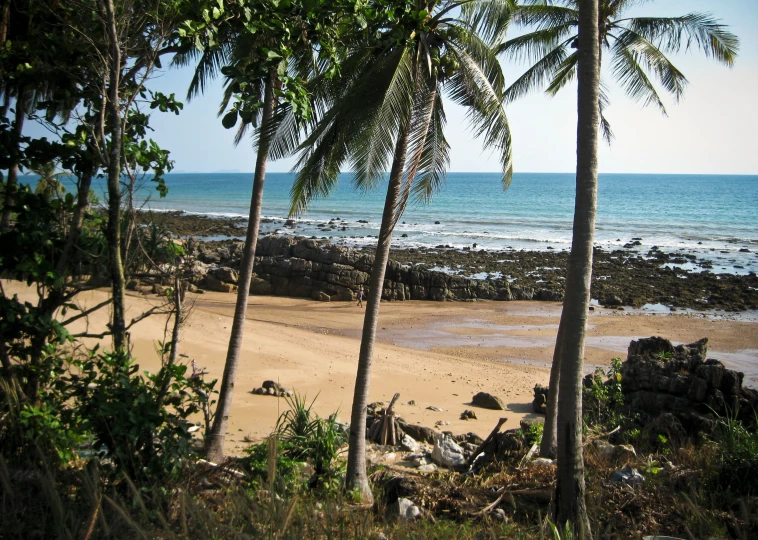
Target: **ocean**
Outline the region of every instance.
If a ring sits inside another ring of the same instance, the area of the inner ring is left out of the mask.
[[[645,254],[653,246],[670,253],[687,253],[712,262],[711,272],[742,274],[758,271],[758,176],[623,174],[600,174],[595,244],[604,249],[618,249],[635,239],[640,243],[634,250]],[[565,250],[570,248],[575,186],[573,174],[547,173],[515,173],[509,190],[503,191],[497,173],[449,173],[444,187],[429,205],[410,204],[395,231],[392,244],[397,247],[474,247],[489,250]],[[329,239],[352,247],[375,243],[386,191],[386,181],[374,191],[364,193],[353,188],[349,172],[342,175],[331,197],[313,201],[308,211],[298,219],[296,230],[283,227],[289,211],[289,195],[294,175],[287,173],[268,173],[264,192],[262,233],[289,234]],[[138,192],[146,207],[157,211],[176,210],[212,216],[247,217],[252,186],[252,173],[177,174],[166,176],[169,194],[161,200],[149,181]],[[94,188],[104,201],[105,184],[102,180]],[[698,267],[690,262],[677,265],[697,272]],[[333,228],[326,230],[332,220]]]

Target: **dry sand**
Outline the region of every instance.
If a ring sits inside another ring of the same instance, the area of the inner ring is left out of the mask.
[[[546,384],[560,312],[559,303],[537,302],[494,302],[448,303],[410,301],[382,303],[369,401],[389,400],[395,392],[401,393],[397,411],[409,422],[432,426],[438,421],[451,422],[443,428],[457,433],[471,431],[485,437],[501,417],[508,417],[507,427],[517,427],[521,418],[531,416],[532,389],[536,383]],[[249,393],[269,378],[315,401],[314,410],[323,417],[337,410],[343,421],[349,420],[364,310],[351,303],[323,303],[302,299],[250,296],[243,350],[226,445],[228,453],[237,453],[244,445],[243,437],[261,438],[268,435],[287,403],[282,399]],[[708,336],[710,355],[746,373],[746,383],[758,388],[758,323],[753,313],[752,320],[714,320],[695,314],[652,315],[633,311],[612,311],[599,308],[590,314],[586,354],[587,370],[607,365],[614,356],[624,356],[630,339],[660,335],[680,344]],[[208,377],[221,379],[236,294],[210,293],[189,296],[194,307],[183,331],[180,352],[208,370]],[[153,372],[160,366],[155,344],[164,337],[165,316],[154,316],[135,325],[131,331],[133,351],[142,368]],[[472,395],[480,390],[494,393],[504,400],[508,411],[491,411],[469,406]],[[157,296],[131,293],[128,298],[128,320],[161,301]],[[109,315],[107,308],[89,317],[89,332],[103,332]],[[32,292],[21,284],[4,282],[6,294],[16,294],[31,300]],[[107,298],[107,289],[81,295],[81,305],[92,305]],[[475,409],[478,420],[463,421],[458,418],[465,408]],[[445,410],[440,413],[426,409],[432,404]]]

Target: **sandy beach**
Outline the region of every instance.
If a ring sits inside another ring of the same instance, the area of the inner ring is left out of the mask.
[[[388,400],[399,391],[398,413],[408,421],[432,427],[438,421],[451,422],[443,428],[458,433],[470,431],[486,436],[500,417],[508,417],[507,427],[517,427],[521,418],[531,416],[532,389],[536,383],[547,384],[561,306],[554,302],[406,302],[383,302],[374,364],[370,401]],[[258,439],[267,436],[287,403],[282,399],[249,393],[269,378],[307,397],[321,416],[338,410],[342,421],[349,420],[364,311],[353,303],[315,301],[281,297],[251,296],[241,365],[231,414],[227,451],[234,454],[246,445],[244,437]],[[590,315],[586,354],[586,370],[607,365],[614,356],[624,357],[630,339],[660,335],[678,343],[709,337],[709,356],[722,360],[728,366],[745,372],[747,386],[758,387],[758,323],[753,312],[713,319],[699,314],[653,314],[630,310],[621,311],[596,308]],[[181,350],[184,363],[191,358],[214,379],[222,376],[235,299],[235,294],[210,293],[188,296],[193,310],[182,332]],[[164,338],[165,316],[154,316],[135,325],[131,331],[133,351],[143,370],[155,371],[159,366],[156,343]],[[497,394],[507,404],[507,411],[491,411],[470,406],[472,395],[480,390]],[[161,302],[159,296],[130,293],[128,297],[128,319]],[[103,331],[109,315],[107,308],[89,317],[89,332]],[[31,300],[34,293],[18,283],[4,281],[5,293]],[[107,289],[80,294],[80,304],[84,307],[106,299]],[[474,408],[479,419],[464,421],[458,418],[465,408]],[[426,409],[432,405],[442,408],[444,413]],[[83,324],[71,330],[83,331]]]

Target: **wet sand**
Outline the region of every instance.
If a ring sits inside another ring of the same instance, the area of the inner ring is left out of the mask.
[[[451,303],[410,301],[382,303],[369,401],[389,400],[396,391],[401,394],[397,410],[406,420],[432,427],[438,421],[451,422],[442,428],[456,433],[472,431],[485,436],[501,417],[508,417],[507,427],[517,427],[520,418],[534,416],[531,411],[532,389],[536,383],[547,384],[561,304],[552,302],[465,302]],[[242,356],[226,447],[233,454],[245,446],[244,437],[258,439],[267,436],[287,403],[282,399],[249,393],[269,378],[316,401],[313,409],[323,417],[337,410],[343,422],[349,420],[364,310],[351,303],[325,303],[293,298],[251,296]],[[630,339],[659,335],[681,344],[709,337],[709,355],[746,373],[746,384],[758,388],[758,318],[750,312],[717,320],[696,314],[653,314],[632,310],[620,311],[598,308],[590,314],[586,353],[586,370],[608,365],[614,356],[625,356]],[[194,307],[183,331],[180,353],[208,370],[208,377],[221,379],[236,295],[208,292],[203,295],[188,295]],[[154,371],[160,366],[155,346],[163,337],[165,317],[155,316],[136,324],[131,331],[134,354],[143,369]],[[506,402],[506,412],[475,408],[478,420],[463,421],[458,418],[478,390],[494,393]],[[162,301],[156,296],[128,295],[128,319]],[[89,318],[89,331],[102,331],[110,314],[103,309]],[[32,293],[21,284],[4,282],[6,293],[31,299]],[[93,305],[108,297],[106,289],[81,295],[82,305]],[[426,410],[431,404],[444,409],[442,413]],[[84,322],[74,331],[84,330]]]

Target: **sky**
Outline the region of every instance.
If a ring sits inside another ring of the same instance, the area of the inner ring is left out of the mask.
[[[600,173],[741,174],[758,174],[758,42],[758,0],[657,0],[645,2],[626,13],[631,16],[678,16],[695,11],[711,13],[729,27],[741,40],[739,57],[731,69],[707,58],[697,49],[670,57],[691,83],[679,104],[664,96],[668,117],[651,107],[645,108],[627,98],[605,69],[604,80],[610,83],[611,105],[606,114],[616,135],[611,147],[602,142],[599,151]],[[176,172],[248,172],[254,169],[255,152],[249,137],[235,147],[233,141],[235,130],[224,130],[217,115],[222,86],[219,79],[206,90],[205,95],[186,103],[181,115],[154,113],[151,123],[155,130],[152,136],[163,148],[170,149]],[[576,84],[564,88],[555,98],[538,92],[513,103],[507,109],[513,140],[514,172],[571,172],[575,170]],[[481,145],[466,127],[465,110],[447,101],[445,106],[448,119],[446,135],[451,145],[451,172],[498,172],[499,166],[497,155],[482,151]],[[190,67],[182,70],[167,70],[151,83],[151,87],[184,98],[192,73]],[[528,65],[502,62],[508,84],[516,79]],[[269,163],[270,172],[289,172],[295,160],[291,158]]]

